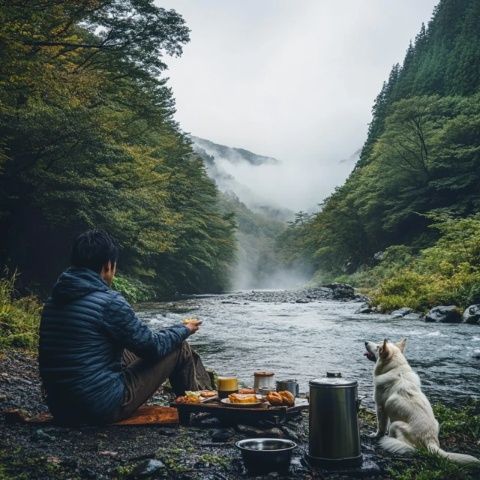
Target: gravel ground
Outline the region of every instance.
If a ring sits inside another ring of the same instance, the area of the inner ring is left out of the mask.
[[[293,459],[289,475],[281,478],[304,479],[335,478],[388,478],[386,471],[386,459],[376,452],[367,434],[371,432],[373,417],[365,412],[361,415],[362,423],[362,446],[365,459],[363,468],[333,474],[310,468],[302,458],[308,442],[308,416],[306,412],[279,427],[238,425],[232,428],[222,425],[212,417],[196,418],[191,427],[119,426],[70,428],[24,424],[8,424],[4,415],[0,415],[0,478],[52,479],[83,478],[101,479],[112,478],[229,479],[249,478],[240,457],[234,446],[234,441],[253,436],[263,436],[291,438],[300,445]],[[0,355],[0,411],[14,408],[22,409],[31,414],[47,411],[42,399],[35,356],[17,351],[7,351]],[[167,397],[161,391],[152,399],[152,403],[166,403]],[[278,478],[279,474],[269,474],[266,478]]]

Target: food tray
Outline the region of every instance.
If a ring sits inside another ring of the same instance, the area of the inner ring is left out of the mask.
[[[299,413],[303,410],[307,409],[309,404],[307,399],[297,398],[294,407],[280,406],[271,406],[266,403],[254,408],[251,407],[245,408],[226,406],[222,404],[217,400],[199,404],[171,404],[178,408],[180,424],[189,426],[191,418],[191,414],[200,413],[207,413],[219,418],[222,422],[234,424],[239,423],[254,424],[260,421],[269,421],[278,424],[282,423],[288,417]]]

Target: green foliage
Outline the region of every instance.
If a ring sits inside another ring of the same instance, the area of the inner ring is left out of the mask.
[[[133,303],[137,303],[154,299],[154,293],[151,287],[148,286],[138,280],[134,279],[121,275],[117,274],[114,278],[113,283],[113,288],[121,293],[129,302]]]
[[[470,217],[457,219],[449,218],[437,219],[433,226],[439,231],[441,236],[433,246],[422,250],[416,256],[404,257],[404,263],[387,258],[378,266],[371,270],[372,277],[380,283],[379,288],[373,291],[373,301],[386,310],[407,306],[419,310],[424,310],[438,304],[455,304],[464,308],[471,304],[480,302],[480,215]]]
[[[234,252],[234,224],[230,217],[220,212],[215,185],[206,175],[203,164],[193,153],[189,142],[173,119],[174,101],[162,73],[166,67],[162,59],[164,55],[179,55],[189,36],[189,30],[176,12],[155,6],[153,0],[57,1],[34,2],[26,9],[22,0],[0,2],[0,62],[3,66],[0,83],[0,231],[9,233],[0,237],[0,262],[19,268],[26,282],[47,289],[65,265],[72,238],[89,227],[105,228],[118,239],[122,247],[120,267],[126,275],[153,286],[158,293],[217,291],[226,286],[226,274]]]
[[[15,291],[14,288],[16,276],[14,275],[8,278],[0,278],[0,347],[4,348],[9,347],[15,347],[32,349],[36,348],[38,341],[38,335],[41,309],[42,307],[38,299],[32,296],[25,296],[19,299],[14,298]]]

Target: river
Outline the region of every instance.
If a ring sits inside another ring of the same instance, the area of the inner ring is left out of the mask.
[[[341,372],[344,377],[359,381],[359,396],[365,397],[362,403],[372,408],[372,374],[373,364],[364,357],[364,340],[380,341],[385,337],[395,341],[407,337],[406,357],[423,382],[423,390],[432,401],[440,400],[449,404],[463,402],[469,397],[480,397],[480,360],[474,358],[474,354],[480,352],[480,326],[460,324],[430,324],[419,320],[395,319],[388,315],[374,314],[354,314],[360,303],[329,300],[320,300],[307,303],[295,303],[287,293],[263,291],[254,293],[242,292],[211,296],[198,296],[175,302],[142,305],[138,315],[156,328],[172,324],[188,316],[196,316],[204,321],[199,332],[191,337],[191,343],[202,356],[207,367],[215,369],[220,375],[236,375],[245,385],[252,386],[254,370],[274,370],[277,379],[295,378],[300,382],[300,391],[307,391],[309,379],[325,376],[326,371]]]

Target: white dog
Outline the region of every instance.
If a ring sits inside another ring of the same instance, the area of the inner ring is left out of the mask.
[[[380,438],[380,444],[384,449],[393,453],[404,454],[411,452],[418,448],[423,447],[454,462],[465,465],[470,464],[480,465],[480,461],[473,456],[455,453],[447,452],[440,448],[438,439],[439,425],[433,414],[432,408],[426,396],[422,393],[420,380],[417,374],[411,368],[403,354],[406,343],[405,339],[397,343],[392,343],[386,340],[382,343],[365,342],[367,358],[375,362],[374,375],[374,398],[376,406],[378,430],[373,436]]]

